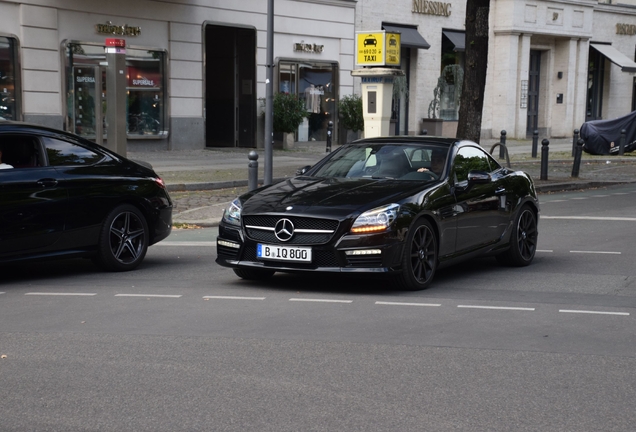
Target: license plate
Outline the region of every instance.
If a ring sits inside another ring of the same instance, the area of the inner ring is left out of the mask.
[[[257,258],[267,260],[287,261],[298,262],[311,262],[312,258],[312,249],[309,247],[297,247],[277,245],[257,244]]]

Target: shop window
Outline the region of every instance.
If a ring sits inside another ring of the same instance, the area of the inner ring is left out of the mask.
[[[326,141],[328,122],[332,121],[335,129],[336,121],[336,108],[338,67],[336,63],[301,62],[281,62],[278,66],[278,84],[279,92],[297,94],[300,99],[304,101],[308,116],[300,126],[297,132],[299,142],[310,141]]]
[[[464,33],[453,31],[443,31],[440,76],[438,80],[438,91],[436,97],[439,97],[439,118],[446,120],[458,120],[459,106],[459,102],[462,88],[464,71]]]
[[[166,55],[164,51],[130,48],[126,48],[127,102],[127,128],[128,138],[155,138],[166,137],[168,133],[165,104],[166,95],[165,86]],[[103,46],[90,44],[68,43],[66,51],[67,71],[66,87],[67,103],[66,129],[90,139],[94,139],[97,122],[96,99],[100,101],[102,114],[101,119],[105,138],[108,130],[107,119],[106,55]],[[100,82],[102,89],[97,89]]]
[[[0,119],[11,120],[20,120],[19,95],[20,95],[19,82],[19,74],[17,68],[17,41],[13,38],[0,36]]]

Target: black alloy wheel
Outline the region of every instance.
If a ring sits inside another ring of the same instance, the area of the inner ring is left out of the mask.
[[[426,289],[432,281],[436,271],[438,260],[437,239],[430,222],[424,219],[420,219],[410,229],[407,237],[403,254],[402,273],[394,280],[397,288],[411,291]]]
[[[516,218],[511,235],[509,250],[501,254],[496,257],[500,263],[507,265],[520,267],[529,265],[532,261],[536,252],[536,248],[538,236],[537,221],[536,215],[528,205],[524,205],[520,210]]]
[[[147,252],[149,240],[149,232],[146,220],[140,211],[132,205],[121,205],[114,209],[106,219],[102,227],[98,248],[97,263],[106,270],[113,271],[127,271],[135,269],[143,260]]]

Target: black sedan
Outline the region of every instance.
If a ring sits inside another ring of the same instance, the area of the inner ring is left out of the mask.
[[[90,257],[104,269],[112,271],[125,271],[134,269],[142,262],[149,246],[167,237],[172,230],[172,202],[162,180],[151,168],[127,159],[103,147],[72,134],[49,128],[21,123],[2,121],[0,125],[0,169],[0,186],[0,264],[35,259]]]
[[[537,246],[539,206],[533,182],[529,175],[503,167],[478,145],[472,142],[422,136],[364,139],[342,146],[312,167],[307,167],[296,177],[249,192],[237,198],[224,212],[217,241],[217,263],[231,268],[242,279],[265,279],[277,272],[314,272],[387,274],[400,289],[419,290],[429,286],[437,269],[476,256],[493,255],[502,263],[514,266],[526,266],[532,262]]]

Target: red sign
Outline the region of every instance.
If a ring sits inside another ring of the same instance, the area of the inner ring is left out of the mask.
[[[126,44],[126,43],[125,39],[107,38],[106,37],[105,43],[107,47],[116,47],[125,48]]]

